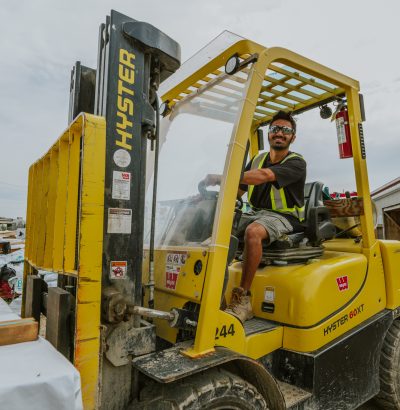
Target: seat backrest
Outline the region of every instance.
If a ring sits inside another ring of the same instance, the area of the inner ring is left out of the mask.
[[[305,211],[305,221],[307,221],[311,209],[319,206],[323,206],[323,199],[322,195],[323,183],[318,181],[312,182],[307,182],[304,189]]]
[[[335,234],[335,227],[330,218],[329,210],[324,206],[323,199],[323,183],[318,181],[314,182],[305,183],[305,219],[306,229],[305,231],[306,235],[312,244],[316,245],[320,243],[324,240],[333,238]]]

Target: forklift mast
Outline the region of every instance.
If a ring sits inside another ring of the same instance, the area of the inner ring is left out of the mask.
[[[123,292],[126,301],[137,305],[141,304],[142,291],[141,286],[142,274],[144,195],[147,141],[155,140],[158,104],[157,91],[159,84],[176,70],[180,64],[180,46],[172,39],[148,23],[140,22],[112,10],[111,16],[107,16],[105,24],[101,24],[99,32],[97,75],[95,85],[92,76],[88,75],[89,69],[82,66],[78,62],[73,72],[80,74],[80,81],[75,83],[80,89],[71,94],[77,102],[71,120],[82,111],[87,112],[87,108],[94,107],[92,113],[106,118],[106,162],[104,200],[104,228],[102,279],[103,287],[112,286],[118,281],[118,289]],[[95,98],[90,106],[87,101],[87,93]],[[87,92],[91,87],[95,92]]]
[[[103,290],[118,283],[118,295],[122,292],[125,302],[131,305],[141,305],[142,291],[142,262],[143,248],[144,194],[146,163],[146,152],[149,139],[153,148],[156,134],[158,102],[157,91],[159,84],[176,70],[180,64],[180,47],[176,42],[149,24],[132,19],[113,10],[99,30],[97,70],[90,69],[77,62],[71,73],[71,87],[69,115],[69,124],[80,112],[88,112],[106,118],[106,164],[104,198],[104,230],[102,276]],[[114,318],[108,317],[108,322],[115,322]]]
[[[71,72],[70,98],[67,130],[45,155],[30,168],[30,192],[28,196],[28,215],[30,236],[27,240],[23,304],[23,316],[32,316],[39,321],[41,313],[47,315],[46,336],[81,372],[85,408],[125,409],[135,389],[135,379],[128,356],[135,353],[144,354],[154,349],[155,339],[154,325],[144,323],[131,307],[142,305],[142,280],[144,195],[147,148],[153,149],[156,144],[159,102],[157,96],[158,85],[180,67],[180,45],[152,25],[130,18],[113,10],[99,30],[97,70],[87,67],[77,62]],[[39,268],[59,273],[57,287],[48,290],[43,279],[38,276]],[[38,204],[33,198],[33,186],[49,198],[48,202]]]

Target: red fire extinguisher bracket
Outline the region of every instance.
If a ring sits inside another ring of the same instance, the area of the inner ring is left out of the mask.
[[[351,137],[347,107],[343,107],[335,116],[337,135],[338,140],[339,154],[341,159],[349,158],[353,157],[351,141]]]

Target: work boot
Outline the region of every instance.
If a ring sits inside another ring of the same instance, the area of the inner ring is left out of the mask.
[[[247,320],[251,319],[254,315],[252,309],[250,298],[250,292],[245,292],[243,288],[237,287],[232,290],[232,295],[231,302],[225,310],[225,312],[230,314],[236,317],[243,323]]]

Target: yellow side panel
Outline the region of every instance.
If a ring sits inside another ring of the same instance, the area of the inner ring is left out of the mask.
[[[200,302],[202,294],[205,274],[207,265],[208,255],[204,249],[200,248],[191,248],[170,247],[160,250],[155,250],[155,285],[157,290],[178,296],[185,297],[195,302]],[[198,274],[195,271],[195,263],[197,267],[202,267]],[[144,272],[144,284],[147,280],[146,272]]]
[[[382,259],[384,268],[385,275],[386,291],[386,296],[387,300],[386,307],[389,309],[394,309],[400,306],[400,241],[381,240],[379,242],[382,255]]]
[[[314,325],[342,307],[351,300],[360,289],[367,273],[367,260],[365,255],[334,252],[325,252],[324,256],[320,259],[308,264],[295,264],[287,266],[269,266],[258,270],[251,289],[253,309],[256,316],[284,324],[305,327]],[[262,305],[265,300],[266,290],[274,293],[274,311],[270,313],[262,311]],[[348,285],[346,289],[341,290],[338,283],[342,278],[346,278]]]
[[[283,327],[277,327],[271,330],[260,333],[256,333],[246,336],[244,328],[237,318],[222,311],[217,311],[218,323],[214,335],[215,340],[214,345],[225,347],[254,359],[257,359],[265,355],[282,347],[283,333]],[[184,352],[187,356],[194,357],[202,356],[195,349],[191,348]]]
[[[41,206],[39,214],[39,219],[40,223],[39,230],[38,245],[37,264],[40,266],[44,266],[44,254],[46,239],[46,220],[48,212],[48,203],[49,183],[50,161],[50,154],[47,154],[44,159],[43,164],[43,170],[41,190]]]
[[[169,311],[173,308],[183,308],[185,303],[189,301],[197,303],[201,302],[204,281],[208,258],[208,254],[205,249],[197,248],[168,247],[168,248],[155,250],[155,309],[165,311]],[[155,320],[157,328],[157,335],[171,343],[175,343],[177,338],[178,330],[170,327],[166,321],[160,320]],[[143,271],[143,283],[148,283],[148,270],[149,262],[148,249],[144,251]]]
[[[39,232],[38,232],[40,224],[39,216],[39,212],[41,203],[40,198],[36,197],[36,200],[33,201],[33,207],[32,230],[32,240],[31,257],[32,261],[36,264],[37,259],[38,241]],[[41,192],[42,177],[43,171],[43,162],[37,162],[34,166],[34,192],[39,196]]]
[[[78,203],[79,181],[80,157],[80,132],[82,131],[73,124],[70,129],[70,148],[68,172],[67,205],[66,211],[65,228],[64,257],[64,271],[69,272],[76,270],[76,265],[75,261],[76,253],[77,227],[77,211]]]
[[[362,241],[358,242],[356,242],[354,238],[348,239],[341,239],[337,238],[339,239],[334,239],[324,242],[324,247],[326,250],[338,252],[361,253],[362,253]]]
[[[28,187],[27,206],[26,229],[26,241],[25,254],[25,258],[29,260],[31,256],[32,240],[32,232],[33,210],[33,195],[34,173],[34,166],[32,165],[29,169]]]
[[[100,347],[99,338],[93,339],[80,343],[75,352],[76,358],[74,364],[80,373],[83,403],[85,410],[93,410],[98,408],[97,404],[98,372],[94,371],[94,369],[98,369],[99,363],[99,351]]]
[[[238,319],[220,310],[219,315],[219,320],[217,328],[215,332],[215,346],[223,346],[252,358],[257,359],[269,353],[278,349],[282,346],[283,332],[283,327],[278,327],[262,333],[256,333],[246,336],[242,325]]]
[[[43,231],[43,227],[44,225],[41,219],[42,215],[41,209],[44,204],[42,197],[43,195],[43,179],[44,161],[40,161],[37,165],[36,183],[35,190],[38,195],[38,199],[36,202],[34,213],[34,249],[33,260],[36,265],[38,265],[38,258],[43,245],[44,235],[42,240],[41,236],[41,231]]]
[[[49,176],[48,195],[47,204],[46,227],[45,253],[44,256],[44,268],[51,270],[52,268],[53,251],[54,229],[54,222],[56,199],[58,176],[58,147],[53,147],[50,153]]]
[[[267,332],[254,334],[246,338],[246,348],[245,355],[250,357],[254,359],[257,359],[278,349],[282,347],[283,335],[283,327],[278,327],[274,329]]]
[[[244,329],[241,323],[237,318],[222,311],[218,311],[218,322],[217,327],[215,330],[215,346],[223,346],[244,354],[246,350],[246,338]]]
[[[58,147],[59,151],[58,158],[58,170],[57,187],[55,208],[54,223],[53,255],[53,270],[57,272],[62,272],[63,268],[65,231],[65,219],[67,200],[68,167],[69,157],[69,150],[68,131],[58,142]]]
[[[74,363],[81,375],[84,409],[98,409],[98,382],[100,363],[100,326],[104,201],[105,147],[105,119],[89,115],[80,115],[45,155],[31,167],[29,179],[28,220],[28,237],[29,261],[25,264],[24,275],[32,273],[33,269],[46,269],[77,277],[75,314]]]
[[[98,398],[98,383],[100,352],[100,319],[102,268],[102,253],[104,202],[105,148],[105,121],[97,117],[86,115],[83,119],[84,132],[83,136],[82,175],[80,221],[78,282],[77,289],[75,343],[75,353],[74,362],[81,374],[84,409],[95,409]]]
[[[369,318],[384,310],[386,306],[386,299],[384,275],[380,251],[378,242],[369,250],[365,250],[366,256],[368,260],[368,272],[365,282],[356,295],[340,310],[331,312],[332,314],[314,326],[309,328],[298,328],[285,326],[284,329],[283,347],[290,350],[305,352],[313,351],[327,344],[362,323]],[[320,302],[322,307],[335,297],[331,292],[321,294]],[[351,283],[349,280],[349,288]]]

